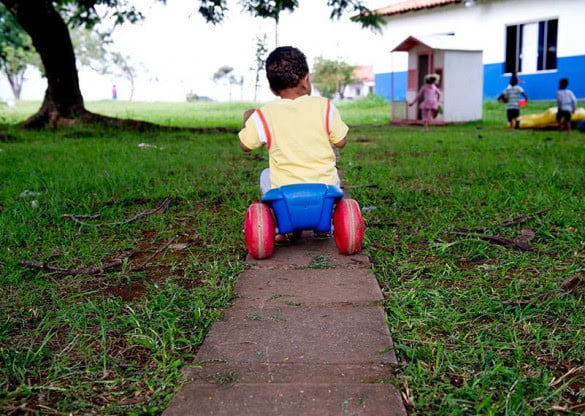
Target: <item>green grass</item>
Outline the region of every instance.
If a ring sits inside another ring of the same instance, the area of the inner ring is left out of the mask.
[[[256,154],[241,154],[234,134],[195,134],[181,131],[139,133],[90,128],[61,131],[24,131],[10,125],[34,112],[39,103],[22,103],[14,109],[0,108],[0,260],[0,413],[12,412],[94,414],[160,414],[180,385],[181,369],[190,364],[209,326],[231,299],[233,285],[244,268],[245,248],[241,232],[243,214],[250,202],[258,198],[257,175],[267,162]],[[409,399],[411,414],[487,414],[532,415],[583,412],[585,397],[585,351],[583,282],[573,292],[558,296],[560,285],[570,277],[585,277],[585,136],[577,132],[568,135],[552,130],[506,130],[504,108],[496,103],[485,103],[483,122],[436,127],[423,134],[421,127],[388,127],[389,107],[373,100],[337,104],[343,116],[352,126],[349,145],[340,152],[348,192],[367,210],[363,211],[367,227],[365,246],[385,295],[384,305],[400,362],[394,382]],[[240,126],[242,112],[254,103],[132,103],[107,101],[86,104],[92,111],[177,126]],[[71,270],[99,266],[128,254],[128,249],[135,252],[117,267],[98,273],[69,276],[19,264],[23,260],[43,262],[53,267]],[[494,244],[477,235],[496,235],[513,239],[526,227],[534,231],[533,252]],[[167,210],[114,226],[153,208],[166,197],[172,198]],[[506,220],[547,209],[519,225],[502,226]],[[531,102],[525,112],[541,112],[552,103]],[[81,225],[63,214],[82,216],[99,214],[100,218],[79,218]],[[481,227],[465,236],[452,233]],[[159,148],[138,148],[143,142]]]
[[[160,413],[179,384],[181,368],[192,359],[210,323],[230,300],[233,283],[243,267],[244,248],[241,243],[241,218],[256,189],[253,159],[242,158],[232,135],[195,135],[178,132],[142,134],[102,130],[28,132],[7,128],[0,143],[0,231],[0,278],[2,285],[0,332],[0,414],[22,406],[39,411],[44,405],[63,413],[126,414],[131,411]],[[98,266],[123,256],[128,249],[138,252],[120,268],[93,275],[64,276],[19,265],[20,260],[40,261],[66,270]],[[173,199],[166,212],[153,214],[121,226],[81,225],[62,215],[100,214],[100,219],[82,219],[91,224],[120,222],[155,207],[165,197]],[[132,270],[171,240],[178,248],[161,251],[143,270]],[[138,148],[142,141],[163,148]]]
[[[343,154],[342,166],[352,195],[364,207],[374,208],[363,213],[368,226],[366,247],[376,274],[385,291],[388,322],[401,361],[396,383],[412,395],[412,414],[511,414],[516,415],[555,414],[555,408],[577,413],[585,410],[585,334],[583,330],[584,300],[582,283],[573,294],[561,295],[560,286],[567,278],[585,278],[585,136],[578,133],[569,136],[556,131],[506,130],[494,112],[493,120],[467,125],[432,128],[426,135],[418,127],[373,129],[365,127],[353,131],[363,139],[349,146]],[[525,227],[534,230],[533,252],[494,244],[477,235],[495,235],[515,239]],[[507,220],[543,210],[549,210],[521,224],[502,226]],[[482,228],[463,237],[452,232]]]
[[[240,128],[242,123],[242,115],[246,109],[258,107],[263,103],[245,102],[185,102],[181,103],[165,102],[146,103],[136,102],[104,100],[86,103],[87,109],[100,114],[124,118],[143,120],[169,126],[188,127],[223,127]],[[346,110],[346,122],[350,124],[381,124],[389,122],[390,112],[388,106],[383,99],[372,96],[361,100],[344,102],[336,104],[340,108]],[[9,124],[24,120],[40,107],[40,102],[22,101],[14,108],[0,105],[0,124]]]

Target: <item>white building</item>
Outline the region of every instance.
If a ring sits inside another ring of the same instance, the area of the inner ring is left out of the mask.
[[[387,20],[383,42],[385,49],[375,63],[375,74],[376,94],[388,99],[392,98],[392,84],[394,99],[406,99],[408,59],[406,52],[391,52],[394,47],[410,36],[419,38],[435,35],[446,35],[464,41],[474,49],[483,51],[483,99],[494,99],[507,85],[512,72],[517,72],[524,89],[530,99],[554,99],[559,79],[565,77],[570,79],[569,87],[579,99],[585,98],[585,0],[557,0],[553,2],[546,0],[406,0],[376,10]],[[459,82],[466,83],[464,76]]]
[[[358,66],[353,72],[352,77],[357,81],[345,87],[344,97],[348,99],[357,99],[362,98],[374,93],[374,73],[372,64],[367,66]]]

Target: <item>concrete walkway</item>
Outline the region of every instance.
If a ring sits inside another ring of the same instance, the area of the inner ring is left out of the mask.
[[[258,261],[248,258],[251,268],[242,274],[235,289],[236,299],[220,321],[213,324],[197,356],[196,366],[185,371],[188,381],[174,398],[164,415],[295,416],[363,415],[382,416],[406,415],[400,394],[392,384],[380,382],[392,378],[392,369],[396,362],[385,314],[379,303],[383,297],[375,278],[369,271],[368,257],[362,254],[347,256],[338,254],[333,240],[316,240],[305,237],[288,247],[276,247],[272,258]]]

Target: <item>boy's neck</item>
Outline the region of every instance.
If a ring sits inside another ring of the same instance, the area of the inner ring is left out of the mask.
[[[282,90],[278,91],[273,90],[274,94],[284,99],[289,99],[293,100],[306,95],[310,95],[312,91],[312,87],[310,81],[309,74],[306,74],[294,87],[286,88]]]
[[[298,86],[290,88],[289,88],[279,91],[276,95],[283,99],[289,99],[293,100],[300,97],[307,95],[308,93],[305,88],[301,88]]]

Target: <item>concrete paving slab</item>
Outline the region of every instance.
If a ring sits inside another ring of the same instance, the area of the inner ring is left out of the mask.
[[[227,309],[223,320],[214,323],[197,355],[198,360],[225,360],[229,362],[313,363],[330,364],[397,363],[383,309],[379,307],[321,307],[311,308],[284,307],[280,308],[267,308],[260,310],[240,308]]]
[[[304,384],[272,384],[268,385],[238,384],[230,388],[223,388],[205,383],[191,383],[176,395],[171,405],[162,415],[168,416],[191,415],[226,416],[322,416],[357,415],[366,416],[406,416],[400,395],[391,384],[344,384],[340,385]]]
[[[250,363],[219,361],[202,361],[197,366],[185,369],[183,373],[186,380],[215,384],[219,386],[228,386],[238,384],[249,384],[274,383],[278,384],[310,382],[314,384],[355,384],[366,383],[375,384],[388,381],[394,378],[392,365],[386,364],[317,364],[292,363],[278,364],[268,362]]]
[[[319,306],[368,304],[372,305],[384,299],[379,286],[373,275],[367,269],[353,269],[342,272],[335,268],[329,269],[290,269],[285,272],[274,269],[263,269],[249,270],[241,274],[234,291],[238,295],[232,307],[254,307],[259,309],[282,306]]]
[[[348,256],[339,254],[333,240],[315,240],[305,233],[303,238],[286,247],[276,247],[272,258],[264,260],[247,259],[251,268],[243,273],[234,291],[236,298],[231,307],[224,311],[222,319],[213,324],[195,360],[197,366],[184,371],[186,382],[165,411],[164,416],[192,415],[211,416],[331,416],[336,415],[407,416],[399,391],[387,381],[392,379],[392,369],[397,362],[383,309],[379,304],[382,294],[374,277],[369,271],[369,260],[364,253]]]
[[[276,246],[272,256],[267,259],[257,260],[248,255],[246,262],[254,268],[276,268],[284,269],[302,267],[309,267],[312,263],[328,260],[331,266],[336,267],[359,268],[368,268],[370,263],[368,258],[363,251],[352,255],[343,255],[339,253],[332,238],[324,240],[313,239],[312,237],[304,237],[286,246]]]

